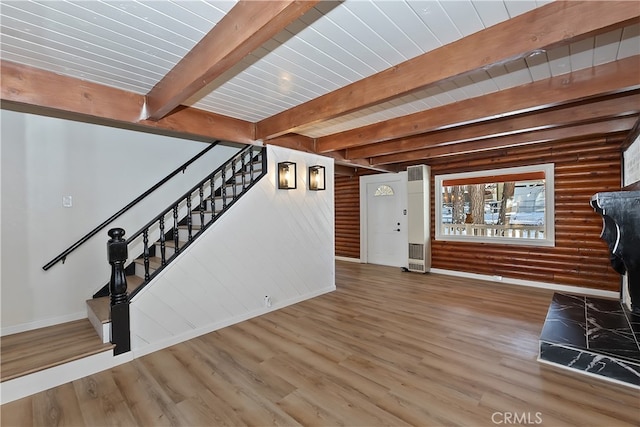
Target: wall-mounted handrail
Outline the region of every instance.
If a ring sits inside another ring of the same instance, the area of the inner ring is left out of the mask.
[[[69,254],[79,247],[103,229],[112,222],[130,209],[142,200],[148,196],[180,172],[184,172],[186,168],[216,146],[220,141],[216,140],[207,147],[192,158],[180,166],[134,200],[121,209],[92,230],[68,248],[42,267],[45,271],[49,269],[54,265],[60,261],[64,262]]]

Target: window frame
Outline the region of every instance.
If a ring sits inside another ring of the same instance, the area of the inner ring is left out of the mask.
[[[546,163],[537,165],[516,167],[438,175],[434,176],[434,191],[435,195],[434,216],[434,226],[435,230],[434,237],[436,241],[454,241],[472,243],[488,243],[527,246],[555,247],[555,216],[554,201],[555,197],[554,174],[554,163]],[[543,171],[545,178],[545,191],[544,238],[540,239],[528,238],[520,238],[496,236],[451,235],[443,233],[443,181],[506,175],[534,173]]]

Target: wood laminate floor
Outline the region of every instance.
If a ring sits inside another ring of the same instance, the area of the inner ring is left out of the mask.
[[[120,366],[2,406],[2,426],[60,425],[67,426],[135,425],[228,426],[252,425],[359,426],[451,426],[541,425],[546,426],[627,426],[640,424],[640,391],[545,366],[536,361],[539,336],[553,291],[430,274],[403,273],[396,268],[336,262],[336,291],[223,329],[146,356]]]
[[[0,339],[0,381],[5,381],[95,354],[106,351],[110,351],[113,347],[111,343],[104,344],[87,318],[62,324],[5,336]]]

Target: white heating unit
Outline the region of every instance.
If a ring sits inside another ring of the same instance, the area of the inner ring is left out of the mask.
[[[418,165],[407,167],[408,179],[408,208],[407,212],[408,226],[408,242],[409,248],[408,270],[411,271],[425,273],[429,271],[431,266],[430,237],[430,213],[429,206],[430,194],[429,190],[430,182],[430,167],[425,165]]]

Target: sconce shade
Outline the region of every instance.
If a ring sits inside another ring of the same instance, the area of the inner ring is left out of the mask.
[[[309,190],[316,191],[325,190],[325,166],[316,165],[309,167],[308,175]]]
[[[293,162],[279,162],[278,165],[278,189],[296,189],[296,164]]]

